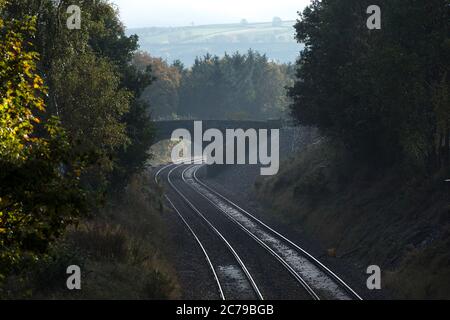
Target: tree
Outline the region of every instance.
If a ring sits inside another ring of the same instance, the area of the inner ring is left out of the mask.
[[[135,55],[133,62],[139,69],[143,70],[148,67],[152,70],[152,74],[155,78],[152,84],[146,88],[140,98],[145,101],[148,101],[152,111],[153,116],[157,118],[167,118],[177,113],[179,101],[179,90],[181,79],[181,74],[180,70],[181,66],[169,66],[169,64],[161,58],[155,58],[143,52],[140,52]]]
[[[52,69],[58,71],[51,74],[51,78],[53,94],[58,103],[59,115],[73,142],[73,149],[82,154],[88,154],[95,155],[95,163],[86,173],[86,182],[89,182],[90,188],[102,188],[107,182],[108,174],[114,170],[114,160],[112,156],[121,148],[125,148],[131,143],[127,133],[127,125],[121,120],[129,111],[132,94],[125,89],[120,89],[120,80],[113,67],[105,58],[99,58],[90,52],[71,56],[53,62]]]
[[[57,237],[68,224],[72,223],[86,211],[85,194],[79,184],[79,174],[82,169],[83,161],[75,158],[65,133],[56,117],[47,119],[43,117],[45,110],[44,96],[46,92],[43,80],[36,72],[36,63],[40,57],[31,48],[31,41],[36,31],[36,19],[26,15],[20,20],[5,21],[0,17],[0,189],[0,284],[6,274],[24,258],[36,259],[38,255],[46,251],[49,243]]]
[[[153,134],[147,108],[137,98],[152,81],[150,70],[137,70],[130,61],[137,48],[137,36],[127,37],[116,12],[107,1],[66,1],[38,0],[0,1],[0,260],[0,281],[21,261],[27,258],[35,260],[45,253],[50,243],[61,235],[67,225],[76,222],[81,215],[94,212],[98,204],[97,200],[112,183],[123,187],[132,174],[142,169],[149,156],[147,152],[151,144]],[[68,30],[65,24],[67,7],[72,4],[83,5],[82,30]]]
[[[383,29],[370,31],[366,26],[366,10],[371,1],[345,0],[338,2],[325,0],[315,1],[305,9],[296,25],[297,40],[305,44],[298,63],[297,81],[290,91],[290,97],[294,100],[290,111],[300,124],[318,127],[324,134],[341,140],[355,156],[366,161],[386,165],[401,161],[407,161],[417,164],[435,165],[437,124],[432,99],[434,89],[448,69],[450,58],[446,45],[449,35],[449,9],[448,0],[410,1],[406,7],[403,2],[398,0],[379,2],[383,15]]]
[[[142,167],[148,157],[147,151],[151,144],[152,134],[150,116],[137,100],[144,88],[151,84],[152,78],[149,70],[138,70],[131,64],[131,60],[138,47],[138,36],[126,36],[124,27],[118,17],[118,12],[108,1],[102,0],[94,1],[64,0],[57,2],[49,0],[24,0],[19,2],[11,2],[7,9],[7,14],[12,18],[28,13],[36,15],[38,30],[35,41],[37,50],[42,58],[39,67],[49,87],[49,93],[46,101],[50,114],[61,116],[63,126],[67,129],[75,150],[87,151],[92,164],[82,176],[90,187],[97,188],[101,194],[112,180],[116,181],[123,180],[121,184],[126,184],[126,180],[136,171],[136,165],[133,156],[137,156],[141,162],[138,167]],[[68,30],[65,24],[67,18],[66,9],[71,4],[80,5],[83,9],[81,30]],[[87,124],[92,128],[91,133],[95,132],[96,138],[105,140],[92,140],[93,136],[80,134],[84,131],[88,131]],[[94,83],[98,92],[92,91],[90,80]],[[132,166],[128,167],[123,159],[127,159]],[[121,172],[120,177],[112,178],[117,172]],[[65,72],[70,72],[70,78],[65,78]],[[108,112],[107,104],[112,106],[111,112]],[[87,103],[84,107],[80,105],[80,101]],[[89,81],[82,81],[85,76]],[[104,81],[104,85],[100,85],[100,81]],[[65,85],[70,89],[65,91]],[[84,93],[80,98],[79,92]],[[83,114],[78,113],[83,110]]]
[[[117,69],[118,76],[120,80],[119,88],[130,92],[130,99],[127,111],[121,118],[129,143],[121,145],[113,156],[115,161],[114,170],[111,175],[112,188],[116,191],[121,191],[127,184],[131,176],[143,169],[150,156],[148,152],[153,142],[154,131],[152,126],[148,103],[140,99],[145,89],[155,80],[150,68],[139,68],[132,63],[138,47],[138,39],[137,35],[125,36],[125,28],[119,19],[119,13],[106,1],[97,1],[92,3],[91,26],[89,30],[89,45],[97,55],[109,59]]]
[[[269,62],[266,56],[250,50],[245,54],[236,53],[231,55],[227,54],[222,58],[209,55],[197,59],[191,69],[184,73],[181,80],[179,113],[186,116],[193,116],[198,118],[235,119],[264,119],[285,117],[288,104],[285,87],[291,84],[293,75],[289,66]]]

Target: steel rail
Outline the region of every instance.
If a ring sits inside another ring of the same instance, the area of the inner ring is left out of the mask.
[[[214,279],[218,288],[219,294],[221,299],[225,301],[225,297],[222,286],[215,270],[208,253],[204,246],[194,231],[186,220],[167,195],[164,195],[165,198],[169,203],[194,238],[201,249],[204,255],[208,265],[213,274]],[[161,172],[167,169],[174,164],[170,164],[163,167],[155,174],[155,181],[158,185],[158,178]]]
[[[185,164],[181,164],[176,166],[171,170],[170,170],[167,176],[167,180],[170,186],[198,216],[204,220],[209,227],[222,241],[226,246],[240,266],[251,286],[254,292],[259,300],[265,300],[255,281],[242,260],[236,251],[233,247],[229,242],[211,222],[204,216],[198,208],[193,205],[191,201],[176,187],[171,178],[171,176],[175,170],[184,165]]]
[[[361,296],[354,290],[343,280],[326,266],[311,254],[289,239],[269,226],[246,210],[241,207],[237,204],[210,187],[203,182],[197,177],[197,173],[200,168],[204,166],[204,164],[197,166],[193,173],[194,180],[209,191],[223,200],[237,210],[273,234],[277,236],[296,249],[302,254],[311,262],[317,266],[323,271],[338,284],[349,294],[354,298],[358,300],[363,300]],[[233,219],[237,223],[243,228],[246,228],[233,218],[226,214],[229,218]],[[224,212],[220,207],[219,209]],[[256,237],[253,233],[251,234]],[[251,233],[248,229],[247,231]],[[212,201],[208,199],[210,202]]]
[[[278,261],[295,279],[305,290],[314,300],[320,300],[319,296],[297,272],[293,269],[291,265],[271,248],[265,243],[257,237],[238,221],[234,218],[228,214],[220,207],[210,199],[190,185],[187,182],[184,176],[185,172],[193,167],[189,167],[184,170],[182,174],[184,182],[193,190],[212,204],[216,208],[220,211],[224,213],[226,217],[234,223],[261,246],[264,249]]]

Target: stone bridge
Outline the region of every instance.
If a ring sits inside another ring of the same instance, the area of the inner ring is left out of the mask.
[[[220,120],[202,120],[203,131],[214,128],[219,130],[225,134],[226,129],[242,129],[244,130],[253,129],[257,130],[262,129],[279,129],[283,127],[283,121],[279,120],[258,121]],[[155,121],[154,126],[156,130],[155,143],[162,140],[170,139],[173,132],[177,129],[187,129],[193,136],[194,126],[194,121],[201,121],[199,120],[168,120],[166,121]]]
[[[234,146],[234,159],[233,164],[241,164],[237,159],[237,154],[245,155],[245,164],[253,164],[250,158],[254,159],[262,157],[258,151],[260,144],[255,148],[255,145],[249,143],[251,138],[245,142],[245,151],[239,151],[235,142],[230,142],[225,138],[227,128],[235,131],[239,129],[246,131],[250,129],[258,130],[267,129],[267,135],[271,136],[271,129],[280,129],[277,134],[279,134],[279,141],[277,141],[276,156],[283,158],[302,149],[306,145],[317,139],[317,133],[315,129],[302,127],[295,127],[292,122],[280,120],[256,121],[212,120],[202,120],[201,128],[202,130],[202,135],[209,129],[217,129],[224,135],[222,144],[218,146],[214,153],[207,155],[216,159],[222,159],[221,164],[215,161],[215,164],[207,166],[207,174],[217,174],[231,165],[225,154]],[[201,142],[195,138],[194,129],[194,123],[201,120],[175,120],[171,121],[157,121],[153,123],[156,130],[155,139],[155,143],[163,140],[167,140],[171,139],[173,132],[178,129],[186,129],[190,134],[192,139],[191,152],[187,157],[199,155],[195,151],[197,145],[201,151],[209,142],[204,141],[200,138]],[[273,140],[269,139],[266,151],[270,150],[271,158],[274,154],[272,147]]]

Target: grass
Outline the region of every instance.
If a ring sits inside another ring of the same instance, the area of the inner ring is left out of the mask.
[[[364,266],[375,264],[382,268],[385,287],[397,298],[411,298],[450,299],[450,236],[448,192],[442,182],[442,175],[427,176],[416,171],[412,172],[403,168],[393,168],[382,170],[377,170],[357,163],[339,147],[325,141],[313,145],[281,166],[281,171],[277,176],[259,180],[256,185],[256,190],[261,199],[273,208],[273,214],[318,240],[338,258],[346,257],[352,260],[364,270]]]
[[[140,48],[154,56],[164,58],[170,63],[177,59],[182,61],[187,67],[192,66],[196,57],[201,57],[209,53],[213,55],[223,56],[225,52],[230,53],[246,53],[250,48],[264,54],[269,58],[282,63],[295,62],[302,47],[295,39],[294,21],[286,21],[280,26],[272,26],[272,23],[250,23],[246,25],[234,24],[181,27],[151,28],[143,28],[126,30],[128,34],[138,34]]]
[[[146,187],[149,183],[149,177],[144,174],[133,178],[125,193],[119,200],[110,199],[110,204],[106,207],[94,218],[82,222],[78,227],[69,229],[63,238],[53,245],[48,256],[37,263],[24,266],[21,274],[9,278],[6,285],[7,298],[44,299],[175,299],[180,296],[176,276],[162,248],[166,246],[165,229],[159,208],[159,196]],[[82,278],[82,290],[69,291],[66,287],[66,268],[71,265],[81,266]]]
[[[444,232],[443,240],[429,246],[419,249],[412,248],[406,255],[402,264],[395,270],[388,272],[385,277],[385,281],[395,294],[407,299],[421,299],[425,298],[440,299],[450,299],[449,294],[450,272],[448,271],[450,264],[450,228],[446,226]]]
[[[168,44],[172,43],[183,44],[194,44],[218,41],[225,42],[233,42],[241,40],[250,41],[256,41],[271,42],[275,41],[282,42],[295,42],[294,37],[294,27],[295,21],[287,21],[279,26],[273,26],[272,23],[250,23],[246,25],[236,24],[203,25],[199,26],[173,27],[160,27],[131,29],[127,32],[139,34],[141,43],[146,45],[155,44]]]

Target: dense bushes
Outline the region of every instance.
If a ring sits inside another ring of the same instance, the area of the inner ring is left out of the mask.
[[[167,245],[159,205],[159,196],[148,187],[149,176],[145,175],[133,176],[120,200],[110,198],[107,206],[99,211],[95,217],[81,221],[77,228],[71,226],[57,242],[51,245],[47,254],[34,263],[24,260],[16,266],[15,272],[11,273],[3,284],[2,298],[65,299],[163,299],[176,298],[179,294],[174,272],[165,258],[162,248]],[[69,265],[79,265],[82,271],[82,291],[69,291],[66,287],[67,274],[66,270]]]

